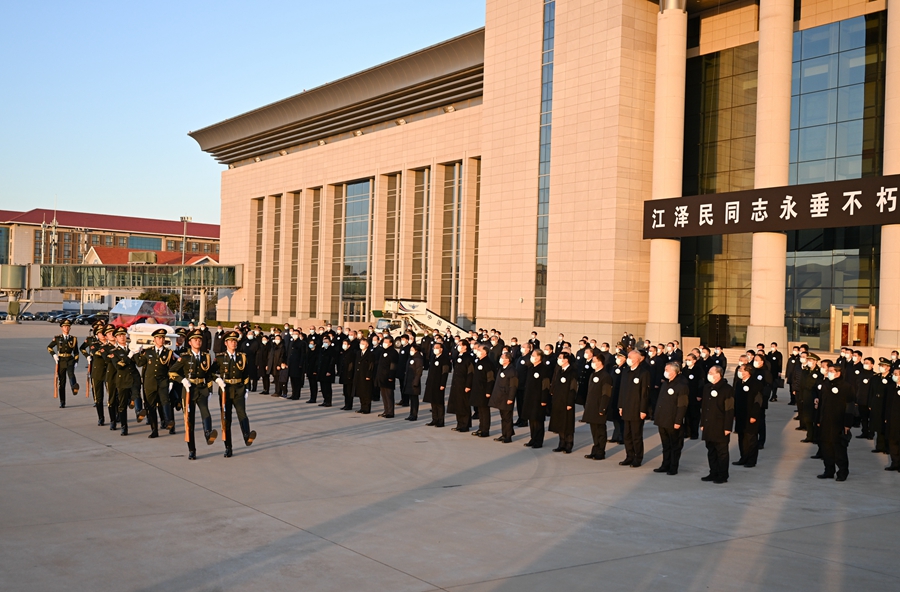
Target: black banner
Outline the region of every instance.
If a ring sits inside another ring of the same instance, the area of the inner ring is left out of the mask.
[[[822,183],[750,190],[746,191],[644,201],[643,239],[672,238],[758,232],[780,232],[792,230],[895,224],[900,224],[900,175],[893,175]]]

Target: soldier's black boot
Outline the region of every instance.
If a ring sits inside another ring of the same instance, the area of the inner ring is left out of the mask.
[[[228,447],[225,450],[224,456],[225,458],[229,458],[233,456],[232,448]]]
[[[98,415],[98,426],[105,426],[105,415],[102,404],[94,404]]]
[[[158,433],[158,423],[155,415],[151,413],[149,421],[151,428],[151,432],[148,438],[158,438],[159,434]]]
[[[206,440],[208,445],[212,445],[217,438],[218,433],[216,429],[212,429],[212,423],[211,418],[212,417],[203,419],[204,433]]]
[[[257,435],[255,431],[250,430],[249,419],[245,419],[240,422],[241,431],[244,437],[245,443],[246,446],[250,446],[255,440]]]
[[[128,432],[127,415],[125,411],[120,414],[120,420],[122,428],[120,436],[128,436]]]
[[[196,451],[194,450],[189,449],[189,453],[188,458],[190,460],[196,460],[197,456],[196,455]]]
[[[110,430],[114,432],[117,428],[118,413],[111,407],[109,408],[110,424]]]

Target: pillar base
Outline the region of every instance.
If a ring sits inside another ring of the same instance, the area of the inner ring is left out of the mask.
[[[645,327],[643,338],[651,340],[651,344],[655,345],[660,343],[665,344],[674,340],[681,342],[681,329],[679,323],[670,323],[648,322]]]
[[[888,350],[900,349],[900,331],[894,330],[885,330],[877,329],[875,337],[875,348],[884,348]]]
[[[771,342],[777,342],[779,349],[787,348],[787,329],[783,326],[771,326],[749,325],[747,331],[746,348],[749,349],[755,348],[758,343],[763,343],[767,350]]]

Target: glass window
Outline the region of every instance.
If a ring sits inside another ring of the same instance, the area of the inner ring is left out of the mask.
[[[162,249],[162,238],[144,237],[131,236],[127,238],[127,247],[134,249],[154,250],[158,251]]]
[[[839,51],[839,41],[840,23],[834,23],[827,25],[806,30],[802,32],[802,40],[801,44],[802,58],[804,60],[835,53]]]

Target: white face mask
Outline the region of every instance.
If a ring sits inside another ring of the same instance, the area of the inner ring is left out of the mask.
[[[556,361],[561,368],[564,364],[564,360],[560,360],[562,359]]]
[[[896,376],[898,375],[893,375],[892,379],[895,383],[899,383],[897,382],[900,381],[900,377]]]
[[[594,363],[596,364],[592,364],[592,367],[595,372],[598,371],[599,371],[602,369],[602,365],[598,363]]]
[[[600,350],[602,352],[608,352],[609,348],[607,347],[601,347]]]
[[[630,367],[632,367],[634,363],[632,359],[630,358],[626,358],[626,364]]]
[[[721,355],[721,353],[722,353],[720,349],[716,349],[715,352],[716,355]]]
[[[715,383],[715,376],[713,375],[708,375],[707,378],[710,383]]]
[[[350,347],[349,343],[344,343],[342,347],[343,347],[344,350],[350,349],[348,348]]]
[[[864,369],[868,371],[872,370],[872,366],[869,364],[864,364]]]
[[[689,360],[686,361],[686,365],[690,368],[692,368],[694,364],[694,361],[689,359]]]
[[[891,360],[894,361],[898,360],[897,359],[897,355],[893,355],[892,353],[891,358]]]
[[[776,350],[776,348],[772,347],[771,346],[769,352],[774,353]]]
[[[276,339],[274,342],[276,345],[281,344],[281,340],[280,339]]]
[[[835,373],[833,372],[828,372],[827,376],[829,380],[833,380],[835,377]]]
[[[433,353],[435,356],[439,356],[441,352],[442,351],[438,349],[434,349],[433,352]]]
[[[853,356],[852,359],[854,363],[858,363],[859,361],[859,360],[858,356]]]
[[[761,368],[763,364],[762,363],[762,362],[757,361],[753,363],[753,366],[756,368]]]
[[[667,371],[664,372],[664,376],[667,380],[671,380],[672,378],[671,372]]]
[[[808,363],[808,367],[811,369],[815,368],[816,364],[815,361],[809,361]]]
[[[531,364],[533,365],[538,362],[537,361],[535,357],[531,357],[530,360]]]
[[[315,344],[314,343],[310,343],[308,346],[311,350],[315,348]]]
[[[708,355],[707,352],[701,352],[701,356],[703,359],[707,358]]]

